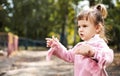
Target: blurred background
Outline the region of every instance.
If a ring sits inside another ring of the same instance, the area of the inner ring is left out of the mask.
[[[87,9],[90,7],[95,5],[96,4],[101,3],[105,4],[106,7],[108,11],[108,15],[106,19],[105,20],[106,33],[109,39],[110,39],[108,45],[114,50],[115,54],[115,59],[117,59],[117,62],[115,63],[116,67],[120,66],[119,63],[120,64],[119,60],[118,60],[120,56],[119,54],[120,50],[120,0],[0,0],[0,50],[7,50],[9,55],[13,50],[35,50],[40,51],[47,50],[46,45],[45,38],[53,36],[53,35],[59,39],[62,44],[68,48],[70,48],[76,44],[77,43],[81,41],[77,33],[77,24],[76,17],[81,10],[83,9]],[[113,74],[115,73],[111,73],[109,74]],[[112,76],[116,76],[118,75],[114,75]],[[111,71],[111,69],[108,70]]]
[[[45,39],[46,37],[50,37],[53,35],[59,38],[63,45],[64,44],[66,46],[71,45],[71,46],[76,44],[76,43],[80,41],[80,39],[78,35],[77,34],[77,30],[76,25],[77,27],[76,17],[80,10],[85,9],[87,9],[92,6],[96,4],[101,3],[105,4],[108,10],[108,16],[105,20],[105,24],[107,31],[107,35],[108,35],[110,39],[109,44],[111,46],[116,50],[114,51],[119,51],[120,49],[120,20],[120,14],[119,16],[120,10],[120,0],[68,0],[70,1],[66,0],[0,0],[0,32],[2,32],[6,33],[10,32],[18,36],[19,38],[19,45],[21,45],[25,46],[25,49],[29,49],[26,47],[31,45],[33,46],[37,46],[42,45],[40,46],[45,46]]]

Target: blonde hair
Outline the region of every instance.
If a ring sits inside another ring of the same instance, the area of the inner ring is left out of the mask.
[[[91,7],[89,10],[84,10],[80,12],[77,18],[77,20],[86,20],[94,23],[94,25],[96,25],[100,27],[101,29],[99,33],[101,38],[102,38],[107,42],[108,42],[106,37],[105,34],[104,20],[107,16],[108,12],[107,14],[107,10],[105,6],[106,5],[100,4],[95,5],[92,9]]]

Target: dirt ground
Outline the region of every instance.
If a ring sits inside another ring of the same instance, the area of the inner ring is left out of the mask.
[[[45,59],[47,52],[48,51],[17,51],[19,52],[15,52],[13,55],[12,54],[9,58],[4,56],[0,56],[0,76],[73,76],[73,64],[69,63],[68,63],[53,56],[51,61],[46,61]],[[115,58],[112,64],[107,68],[107,73],[108,71],[109,76],[120,76],[120,71],[119,73],[120,67],[120,53],[115,53]]]

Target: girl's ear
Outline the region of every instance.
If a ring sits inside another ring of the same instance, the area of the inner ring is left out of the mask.
[[[99,34],[102,28],[102,25],[99,23],[100,24],[96,25],[96,30],[97,34]]]

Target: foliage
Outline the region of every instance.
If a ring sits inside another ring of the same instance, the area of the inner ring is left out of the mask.
[[[71,0],[68,2],[67,0],[63,1],[59,0],[12,0],[13,7],[11,7],[9,2],[7,0],[6,2],[3,0],[4,1],[0,1],[2,6],[3,4],[4,6],[2,7],[6,7],[6,8],[0,11],[2,17],[1,19],[5,18],[6,20],[1,21],[3,24],[3,22],[5,23],[3,28],[0,30],[4,32],[6,30],[1,30],[6,26],[9,30],[9,32],[12,32],[19,35],[20,36],[26,37],[34,39],[39,39],[37,40],[43,39],[48,36],[49,36],[49,33],[52,32],[52,31],[57,33],[60,34],[62,30],[61,31],[61,27],[67,26],[65,25],[70,25],[70,26],[74,24],[74,11],[71,5],[69,4],[73,1]],[[67,18],[69,18],[69,21],[67,21]],[[9,5],[4,5],[7,4]],[[6,12],[1,12],[4,11]]]
[[[120,20],[119,22],[120,16],[119,17],[120,9],[119,11],[120,7],[120,3],[119,0],[116,4],[116,5],[111,4],[113,3],[108,4],[109,6],[108,11],[108,15],[109,13],[107,20],[106,19],[106,24],[108,29],[108,33],[110,38],[110,43],[109,44],[113,46],[113,44],[116,48],[116,50],[119,50],[120,48],[120,39],[119,41],[120,37]]]

